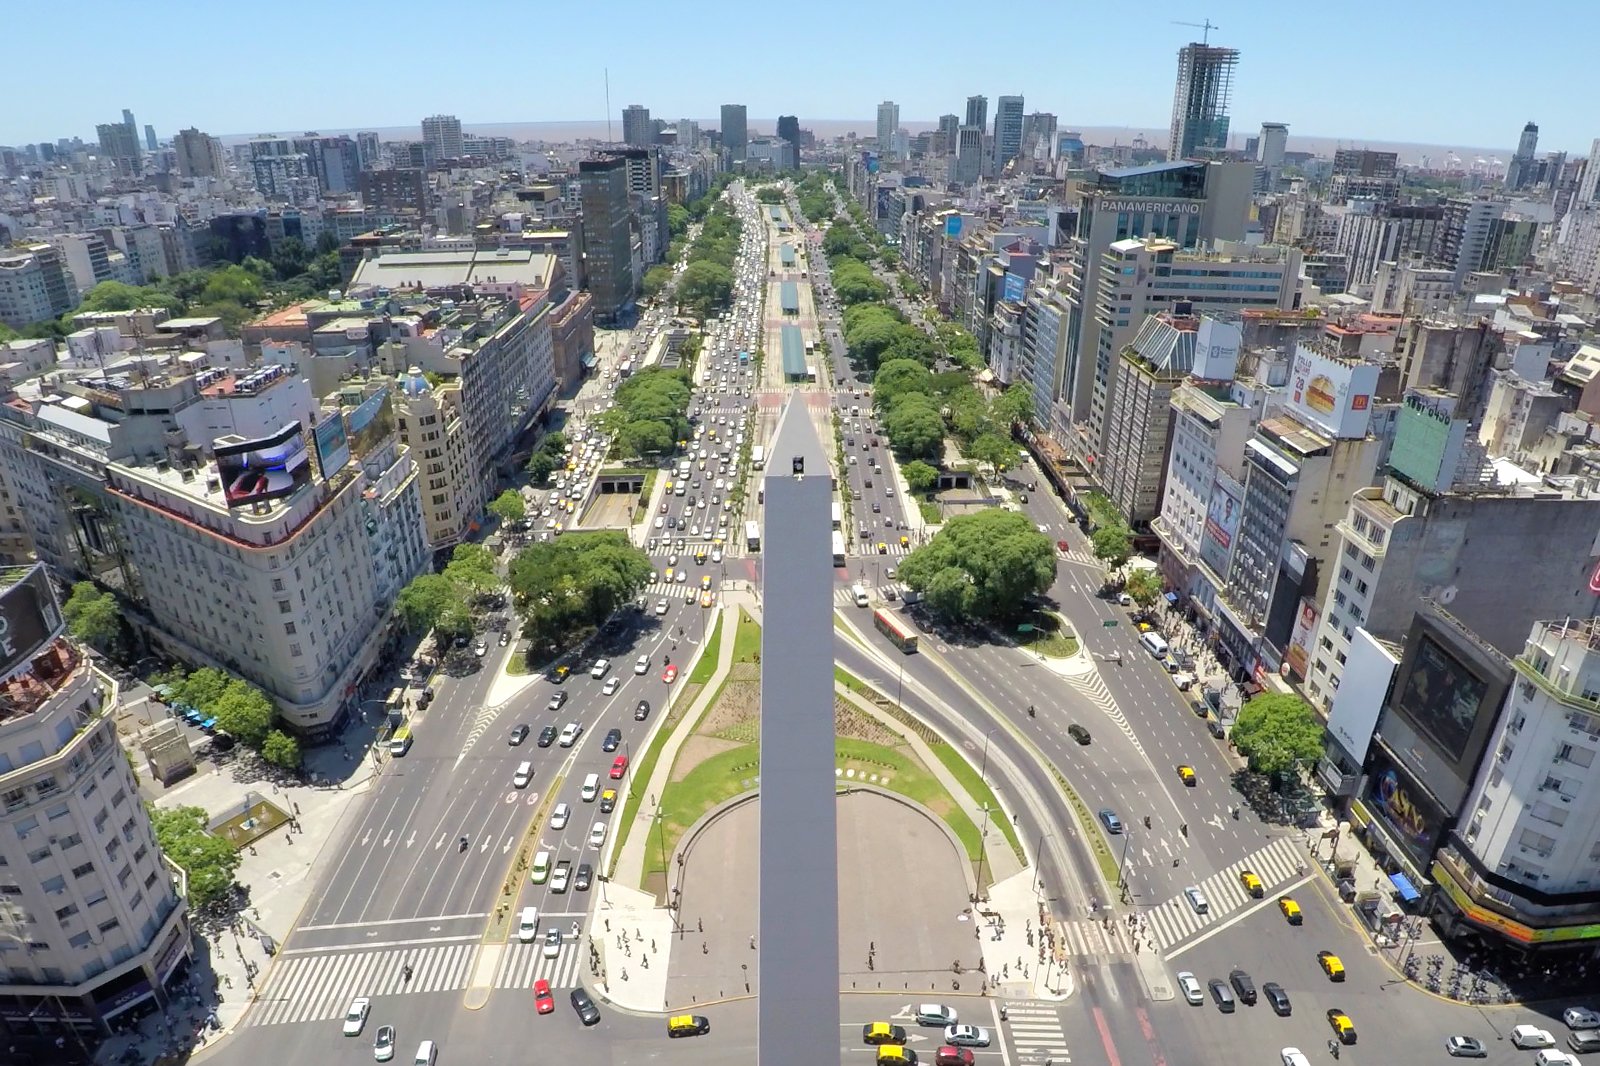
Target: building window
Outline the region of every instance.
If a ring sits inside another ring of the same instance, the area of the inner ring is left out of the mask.
[[[52,854],[50,848],[46,847],[30,852],[28,856],[30,861],[35,864],[48,860]]]
[[[97,928],[102,934],[110,932],[119,927],[120,923],[118,919],[114,918],[99,924]]]
[[[89,932],[81,932],[69,938],[69,942],[70,946],[80,949],[87,947],[91,943],[91,938]]]
[[[78,913],[78,909],[76,904],[68,904],[54,912],[57,919],[62,920],[69,918]]]
[[[94,867],[92,863],[85,863],[73,868],[71,872],[74,878],[80,879],[93,873]]]

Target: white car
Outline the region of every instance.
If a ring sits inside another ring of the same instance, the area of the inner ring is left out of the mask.
[[[669,607],[667,599],[658,599],[655,608],[655,615],[662,616],[668,613]]]
[[[396,1033],[394,1027],[390,1025],[383,1025],[377,1030],[374,1045],[374,1059],[378,1062],[388,1062],[393,1058],[396,1041]]]
[[[559,737],[560,747],[571,748],[583,731],[583,726],[576,722],[569,722],[563,727]]]
[[[967,1024],[954,1024],[946,1027],[944,1031],[944,1042],[948,1045],[959,1047],[988,1047],[991,1040],[989,1031],[983,1027]]]
[[[547,931],[542,950],[542,956],[547,959],[553,959],[559,955],[562,944],[562,934],[559,928],[552,927]]]
[[[1310,1066],[1309,1060],[1298,1048],[1286,1047],[1281,1050],[1282,1066]]]
[[[602,694],[606,696],[613,695],[620,688],[621,680],[619,677],[611,677],[607,679],[602,687]]]
[[[602,847],[605,841],[607,835],[608,829],[607,823],[603,821],[598,821],[592,824],[588,842],[591,847],[598,848]]]
[[[370,999],[366,997],[358,997],[352,1001],[343,1022],[342,1033],[348,1037],[361,1035],[369,1015],[371,1006]]]
[[[1549,1032],[1531,1024],[1521,1024],[1511,1027],[1511,1041],[1515,1047],[1526,1050],[1553,1047],[1555,1042],[1554,1038]]]
[[[534,907],[524,907],[520,913],[517,933],[517,937],[520,942],[529,943],[534,941],[538,935],[538,909]]]
[[[571,809],[567,803],[558,803],[553,810],[550,823],[551,830],[560,830],[566,827],[570,819]]]
[[[1563,1011],[1562,1018],[1564,1023],[1571,1029],[1575,1030],[1600,1028],[1600,1013],[1591,1008],[1581,1007],[1570,1007]]]
[[[641,654],[636,660],[633,672],[637,675],[642,675],[648,672],[651,664],[651,659],[649,655],[645,654]]]
[[[590,673],[591,678],[598,680],[605,677],[610,668],[609,659],[601,658],[595,661],[591,668]]]
[[[1204,995],[1199,981],[1192,972],[1185,971],[1177,973],[1176,978],[1184,997],[1189,1004],[1197,1006],[1202,1005],[1204,1001]]]

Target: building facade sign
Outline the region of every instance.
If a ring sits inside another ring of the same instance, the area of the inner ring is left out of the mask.
[[[1154,213],[1178,215],[1201,215],[1203,208],[1202,202],[1185,200],[1150,200],[1103,198],[1096,202],[1096,210],[1100,212]]]

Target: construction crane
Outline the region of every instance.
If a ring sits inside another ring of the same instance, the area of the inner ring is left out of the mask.
[[[1210,23],[1208,17],[1204,22],[1199,24],[1191,22],[1172,20],[1172,24],[1181,25],[1196,28],[1201,28],[1203,32],[1202,44],[1208,44],[1209,32],[1212,29],[1222,28],[1215,24]]]

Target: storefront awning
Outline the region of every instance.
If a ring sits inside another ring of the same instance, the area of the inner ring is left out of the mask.
[[[1165,600],[1171,605],[1177,605],[1179,601],[1179,597],[1175,592],[1169,591],[1165,593]]]
[[[1397,872],[1388,876],[1403,901],[1408,903],[1415,902],[1421,898],[1420,893],[1405,873]]]

